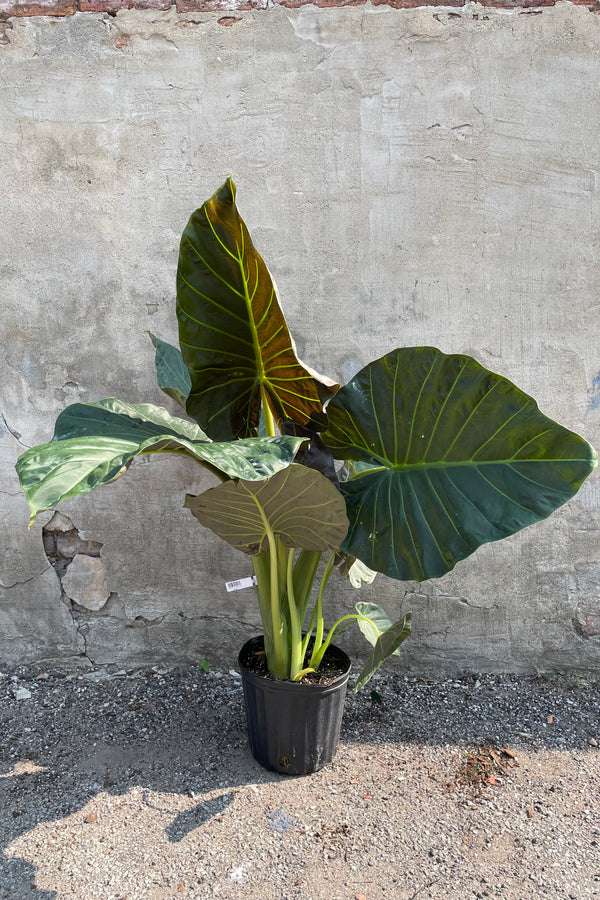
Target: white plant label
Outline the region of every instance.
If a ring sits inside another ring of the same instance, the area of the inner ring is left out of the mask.
[[[226,582],[226,588],[227,592],[230,592],[246,588],[253,586],[257,584],[257,580],[256,576],[248,577],[234,581]]]

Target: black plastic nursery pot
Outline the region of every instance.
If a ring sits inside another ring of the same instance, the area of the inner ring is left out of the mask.
[[[346,653],[331,644],[325,656],[343,669],[343,673],[326,684],[311,684],[280,681],[254,673],[248,666],[254,654],[264,652],[264,639],[262,635],[248,641],[243,647],[238,657],[244,692],[249,743],[254,758],[266,769],[289,775],[307,775],[320,769],[332,761],[338,745],[345,698],[351,663]]]

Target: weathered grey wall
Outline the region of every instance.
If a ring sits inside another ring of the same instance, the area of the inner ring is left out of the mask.
[[[112,17],[88,12],[65,19],[11,19],[0,51],[1,293],[1,475],[0,664],[64,659],[132,665],[169,659],[229,661],[258,620],[250,590],[226,595],[223,581],[249,574],[248,560],[207,535],[182,507],[183,494],[210,482],[192,462],[162,458],[134,465],[124,480],[59,507],[88,541],[100,542],[110,600],[97,611],[70,604],[41,544],[46,513],[32,529],[12,466],[25,447],[49,438],[56,415],[69,402],[107,397],[159,402],[147,329],[175,342],[174,277],[179,235],[189,215],[230,173],[237,173],[239,206],[280,287],[283,304],[302,357],[319,370],[344,381],[367,361],[399,345],[433,344],[448,352],[469,352],[537,397],[543,411],[600,445],[600,202],[600,16],[565,3],[532,15],[468,5],[461,10],[311,7],[239,13],[234,27],[221,27],[217,14],[131,11]],[[596,472],[576,499],[552,518],[501,544],[484,547],[445,578],[418,587],[380,579],[361,596],[414,611],[414,632],[404,660],[421,670],[565,668],[600,669],[600,483]],[[357,596],[350,586],[339,583],[334,594],[336,610],[350,608]],[[81,548],[96,561],[99,546]]]

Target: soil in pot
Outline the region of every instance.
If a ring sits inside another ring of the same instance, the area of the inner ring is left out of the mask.
[[[307,673],[299,683],[304,684],[314,684],[327,685],[332,683],[337,678],[344,675],[347,671],[347,663],[348,657],[339,648],[330,646],[326,652],[323,660],[317,672]],[[240,654],[241,665],[254,674],[271,680],[275,680],[268,670],[264,645],[261,638],[259,645],[251,647],[242,660],[242,654]],[[308,648],[304,664],[307,668],[312,652],[312,641]],[[254,642],[250,641],[245,647]]]

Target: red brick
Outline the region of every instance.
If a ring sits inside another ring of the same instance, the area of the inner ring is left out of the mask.
[[[77,11],[76,0],[0,0],[0,18],[4,19],[8,17],[43,16],[65,16],[72,15]]]
[[[287,8],[299,8],[305,5],[311,4],[317,7],[324,8],[345,7],[352,6],[352,7],[365,5],[366,0],[274,0],[275,4]]]
[[[484,0],[483,5],[487,7],[510,9],[519,9],[528,10],[534,8],[549,7],[555,5],[555,0]]]
[[[513,9],[520,9],[526,11],[545,8],[554,6],[558,0],[482,0],[482,6],[487,7]],[[570,0],[573,4],[592,7],[596,4],[592,0]]]
[[[171,0],[79,0],[79,7],[82,12],[98,12],[113,13],[123,9],[143,9],[166,10],[170,9],[173,4]]]
[[[373,6],[383,5],[398,9],[412,9],[426,7],[435,7],[440,6],[457,8],[464,6],[466,0],[371,0]]]
[[[263,10],[268,7],[268,0],[176,0],[176,8],[178,13],[197,12],[218,12],[241,11]]]

